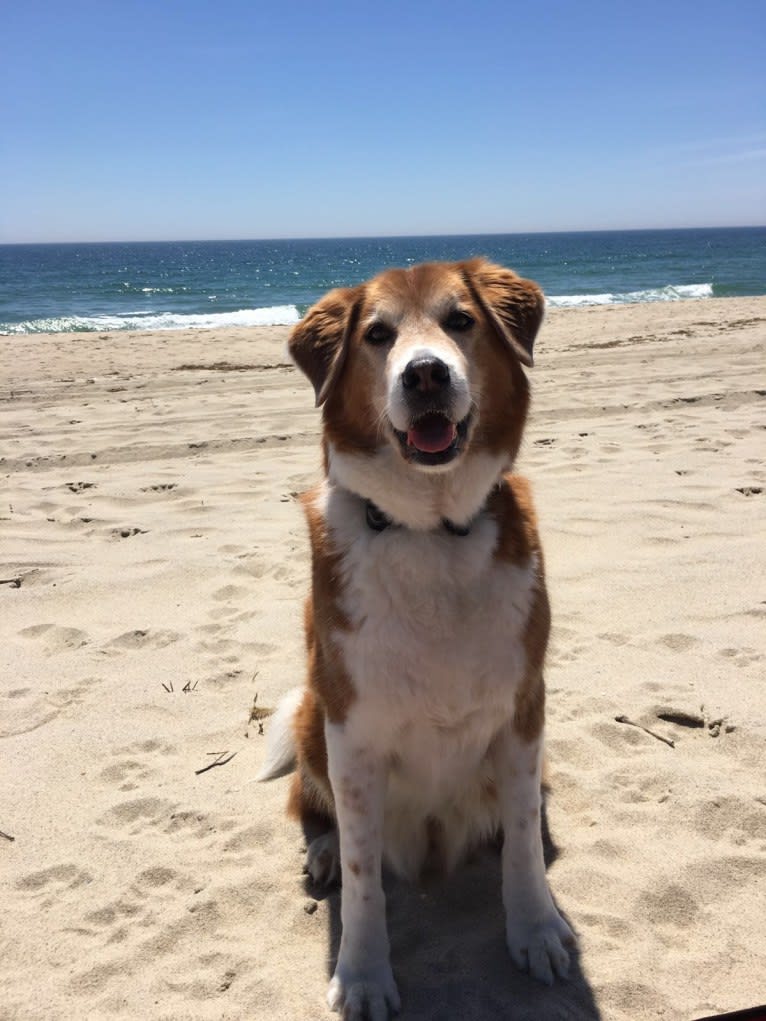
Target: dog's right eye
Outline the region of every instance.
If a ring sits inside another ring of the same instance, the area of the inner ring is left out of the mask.
[[[395,332],[391,327],[382,322],[375,322],[370,325],[365,332],[364,336],[366,341],[373,345],[381,345],[388,342],[394,338]]]

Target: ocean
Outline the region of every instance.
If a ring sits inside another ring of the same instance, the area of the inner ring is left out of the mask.
[[[766,227],[347,239],[0,245],[0,334],[19,334],[46,332],[186,329],[295,323],[328,288],[355,284],[388,266],[408,266],[422,261],[487,256],[540,283],[551,307],[652,302],[766,293]]]

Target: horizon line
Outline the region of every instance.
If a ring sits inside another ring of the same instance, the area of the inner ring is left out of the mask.
[[[657,227],[585,228],[569,230],[478,231],[453,233],[393,234],[287,235],[275,237],[210,237],[123,239],[108,239],[40,241],[0,241],[0,247],[11,247],[29,245],[165,244],[236,243],[302,241],[351,241],[374,240],[418,240],[434,238],[519,237],[535,235],[593,234],[677,231],[752,230],[766,229],[766,224],[731,224],[712,226]]]

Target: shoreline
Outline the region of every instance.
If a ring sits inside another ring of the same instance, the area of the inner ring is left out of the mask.
[[[695,334],[704,335],[704,326],[709,325],[717,330],[719,322],[766,317],[766,295],[759,296],[686,299],[676,302],[647,302],[607,305],[598,305],[547,309],[537,345],[543,351],[550,336],[556,344],[560,331],[570,323],[581,326],[586,322],[600,332],[612,326],[619,331],[641,327],[646,323],[657,329],[671,323],[685,328],[696,327]],[[24,358],[31,347],[36,344],[57,346],[74,340],[98,353],[104,341],[112,341],[115,347],[124,347],[127,340],[133,344],[155,343],[159,354],[172,348],[177,342],[187,342],[193,350],[202,348],[214,336],[223,342],[236,345],[259,342],[285,345],[292,325],[259,325],[151,330],[114,330],[44,333],[0,334],[0,356],[8,356],[12,363],[19,357]],[[174,367],[162,358],[156,367]],[[710,312],[709,324],[705,322],[705,312]],[[268,349],[272,358],[277,347]],[[284,348],[284,362],[289,359]]]
[[[287,780],[253,783],[265,749],[255,708],[270,708],[303,677],[302,604],[311,565],[297,494],[319,478],[318,416],[308,384],[285,357],[289,326],[180,331],[10,335],[0,338],[0,472],[5,484],[0,516],[0,833],[0,856],[7,889],[0,929],[0,992],[9,1021],[74,1017],[281,1021],[333,1016],[323,1007],[328,960],[337,944],[337,895],[316,899],[301,879],[300,833],[284,814]],[[546,989],[514,971],[504,949],[497,861],[482,854],[445,885],[422,891],[391,883],[389,906],[395,972],[414,1016],[490,1021],[510,1008],[520,1021],[565,1015],[577,1021],[697,1017],[762,1003],[766,945],[757,892],[766,864],[766,820],[761,776],[766,754],[766,695],[763,685],[766,466],[763,429],[766,296],[549,309],[537,343],[532,407],[518,468],[530,478],[541,523],[555,632],[547,666],[548,821],[555,851],[548,869],[555,897],[581,938],[571,981]],[[236,754],[226,765],[197,773],[222,751]]]

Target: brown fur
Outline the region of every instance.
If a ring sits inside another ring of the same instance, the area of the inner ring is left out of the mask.
[[[313,500],[316,494],[311,492],[302,497],[310,535],[312,555],[312,593],[306,602],[304,620],[308,665],[307,689],[294,721],[294,728],[298,753],[298,769],[293,779],[287,812],[306,821],[316,816],[332,818],[334,814],[332,793],[328,777],[324,724],[326,718],[333,722],[342,722],[355,695],[354,689],[342,659],[331,637],[334,631],[349,629],[348,621],[339,604],[342,585],[340,555],[333,547],[322,516],[316,509]]]
[[[514,729],[527,741],[538,739],[544,724],[544,696],[543,666],[550,630],[550,609],[545,582],[544,564],[529,482],[520,476],[506,475],[501,485],[492,494],[488,503],[488,509],[498,521],[499,535],[495,558],[519,565],[525,564],[534,553],[538,557],[539,573],[527,627],[523,638],[527,664],[526,675],[516,695]]]
[[[491,264],[482,259],[475,259],[460,265],[464,278],[476,302],[493,322],[500,334],[513,349],[526,365],[533,365],[533,344],[544,315],[544,301],[542,293],[535,283],[519,277],[509,269]]]
[[[332,632],[349,630],[349,623],[340,605],[342,585],[340,555],[333,546],[322,515],[317,511],[310,494],[303,501],[310,534],[312,554],[312,594],[306,613],[306,636],[309,654],[309,673],[311,685],[319,699],[330,722],[342,722],[355,695],[354,689],[337,648],[331,638]]]
[[[321,405],[343,370],[348,344],[348,338],[353,332],[356,322],[355,305],[361,294],[361,288],[340,288],[330,292],[312,308],[292,332],[289,343],[290,352],[296,363],[314,385],[317,405]]]

